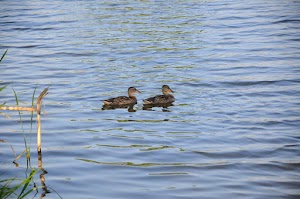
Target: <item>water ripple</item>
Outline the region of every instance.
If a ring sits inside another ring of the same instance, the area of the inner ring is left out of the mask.
[[[43,143],[43,164],[48,173],[45,177],[45,183],[64,198],[127,198],[207,198],[293,198],[299,198],[300,93],[299,64],[299,11],[300,5],[298,1],[250,1],[236,2],[195,0],[157,1],[121,1],[87,1],[83,0],[67,1],[32,1],[2,0],[0,8],[0,55],[8,48],[8,52],[1,64],[1,86],[7,86],[1,93],[1,104],[15,106],[16,102],[12,88],[18,93],[19,106],[31,105],[33,91],[37,84],[37,92],[50,85],[49,93],[44,100],[42,119]],[[1,178],[26,176],[26,158],[20,157],[18,168],[10,164],[15,157],[12,146],[17,156],[25,150],[24,137],[31,150],[31,167],[36,167],[36,117],[21,111],[22,123],[18,112],[0,111],[13,119],[0,118],[0,159],[6,163],[0,168]],[[131,109],[102,110],[101,99],[125,95],[129,86],[134,86],[143,92],[137,96],[138,103]],[[161,87],[165,83],[173,89],[176,100],[173,106],[144,108],[142,99],[161,94]],[[55,198],[54,192],[46,193],[46,197]],[[35,179],[37,189],[43,186]]]

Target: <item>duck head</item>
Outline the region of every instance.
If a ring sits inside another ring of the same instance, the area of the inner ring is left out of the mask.
[[[167,85],[163,85],[162,88],[162,92],[164,95],[168,95],[170,93],[174,93],[172,89]]]
[[[132,96],[136,93],[142,93],[134,87],[129,87],[128,90],[128,95],[131,96]]]

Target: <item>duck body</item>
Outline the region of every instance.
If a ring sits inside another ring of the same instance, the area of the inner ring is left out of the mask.
[[[165,85],[163,85],[162,88],[163,95],[156,95],[156,96],[145,99],[143,101],[145,105],[153,105],[166,104],[170,104],[174,102],[175,100],[174,96],[169,93],[174,92],[172,91],[169,86]]]
[[[164,104],[173,103],[175,100],[174,96],[170,94],[166,95],[156,95],[155,97],[151,97],[144,100],[143,99],[144,104]]]
[[[108,100],[103,100],[103,103],[106,105],[113,105],[111,106],[115,105],[117,106],[118,105],[125,105],[136,104],[137,102],[137,101],[136,97],[119,96],[119,97],[107,99]]]
[[[136,93],[141,93],[134,87],[129,87],[128,92],[128,97],[126,96],[121,96],[113,98],[112,98],[105,100],[101,101],[105,104],[103,105],[115,106],[132,105],[137,103],[137,98],[133,95]]]

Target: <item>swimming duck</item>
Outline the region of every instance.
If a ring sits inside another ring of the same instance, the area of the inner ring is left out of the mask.
[[[173,92],[168,85],[163,85],[162,87],[162,91],[163,95],[156,95],[155,97],[151,97],[143,100],[144,104],[147,105],[164,104],[169,104],[175,101],[175,100],[174,96],[169,93]]]
[[[106,105],[114,106],[127,105],[136,104],[137,102],[137,100],[135,96],[134,95],[135,93],[139,93],[141,92],[134,87],[129,87],[128,90],[128,97],[126,96],[120,96],[115,98],[111,98],[106,100],[101,101]]]

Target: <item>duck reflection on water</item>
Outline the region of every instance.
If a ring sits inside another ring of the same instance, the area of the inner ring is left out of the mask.
[[[134,104],[129,104],[131,105],[104,105],[102,106],[102,110],[109,110],[122,109],[126,109],[127,107],[128,111],[129,112],[135,112],[137,111],[133,108],[134,106]]]
[[[174,106],[173,103],[167,103],[163,104],[144,104],[143,106],[143,110],[154,110],[151,108],[158,107],[162,107],[162,111],[165,112],[171,112],[168,108],[168,107],[173,106]]]

